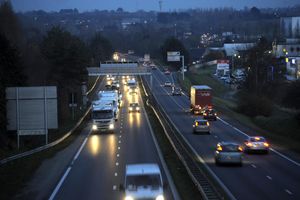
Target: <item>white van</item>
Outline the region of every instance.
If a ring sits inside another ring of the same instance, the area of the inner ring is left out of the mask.
[[[132,164],[126,165],[125,180],[125,186],[121,185],[120,189],[124,191],[125,195],[124,200],[132,200],[145,199],[164,200],[163,184],[161,172],[159,166],[156,164]]]

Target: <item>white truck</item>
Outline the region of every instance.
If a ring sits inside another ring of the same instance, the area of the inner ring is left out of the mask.
[[[125,194],[124,200],[130,200],[147,199],[160,200],[164,200],[163,184],[161,172],[159,166],[156,164],[132,164],[126,165],[125,178],[125,185],[120,185],[120,190],[122,190]]]
[[[94,101],[92,104],[92,109],[91,114],[93,125],[92,123],[92,128],[93,132],[114,132],[115,126],[114,108],[112,104],[105,103],[98,101]]]
[[[102,99],[105,98],[109,97],[110,98],[114,100],[115,101],[117,101],[118,107],[119,108],[121,107],[122,101],[122,94],[116,90],[109,90],[107,91],[101,91],[98,93],[98,97],[99,101],[102,97]]]
[[[137,94],[138,90],[138,88],[137,83],[135,79],[130,79],[132,80],[128,80],[127,83],[128,90],[129,94]]]

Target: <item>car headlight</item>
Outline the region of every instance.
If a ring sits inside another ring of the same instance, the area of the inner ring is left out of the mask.
[[[109,127],[110,130],[114,129],[114,124],[110,124]]]
[[[133,197],[129,196],[126,196],[124,200],[134,200]]]
[[[131,107],[128,109],[131,111],[134,109]]]
[[[140,108],[138,107],[135,109],[140,110]]]
[[[156,197],[156,200],[164,200],[164,196],[162,195],[160,195]]]
[[[95,130],[97,130],[97,128],[98,130],[97,125],[92,125],[92,129]]]

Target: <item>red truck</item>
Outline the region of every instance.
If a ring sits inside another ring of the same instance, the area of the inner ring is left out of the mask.
[[[195,114],[201,114],[207,109],[212,109],[212,90],[209,86],[205,85],[195,85],[191,86],[190,96],[191,104],[191,112]]]

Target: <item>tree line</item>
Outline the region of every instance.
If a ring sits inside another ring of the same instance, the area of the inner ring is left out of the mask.
[[[7,121],[6,114],[5,87],[28,86],[45,86],[50,85],[57,86],[58,90],[58,101],[59,123],[62,123],[69,118],[70,113],[68,109],[69,93],[76,93],[80,104],[81,88],[82,83],[87,81],[87,74],[86,67],[91,66],[99,66],[100,61],[105,61],[111,59],[113,52],[112,46],[108,40],[97,32],[90,40],[84,41],[77,36],[73,35],[62,27],[56,26],[52,27],[45,35],[29,38],[25,36],[22,25],[13,11],[11,4],[9,2],[5,2],[0,5],[0,99],[0,145],[7,143],[6,128]]]

